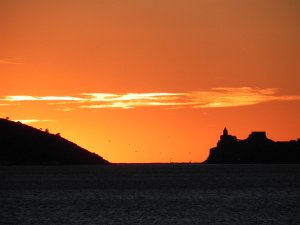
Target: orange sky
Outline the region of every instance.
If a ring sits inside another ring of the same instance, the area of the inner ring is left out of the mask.
[[[159,0],[150,0],[0,0],[0,117],[8,116],[13,120],[20,120],[38,128],[47,128],[54,133],[60,132],[62,136],[102,156],[112,162],[199,162],[206,159],[209,148],[215,145],[225,125],[231,133],[243,139],[253,130],[264,130],[273,140],[286,140],[300,138],[300,5],[298,0]]]

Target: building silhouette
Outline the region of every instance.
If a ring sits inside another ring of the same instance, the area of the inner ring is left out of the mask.
[[[248,137],[244,140],[240,140],[235,136],[231,135],[226,127],[225,127],[216,147],[210,149],[210,153],[208,159],[203,163],[300,163],[300,139],[288,141],[274,141],[268,138],[265,131],[254,131],[250,133]]]

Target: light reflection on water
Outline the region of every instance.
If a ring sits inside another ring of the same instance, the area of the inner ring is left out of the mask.
[[[50,166],[0,167],[0,224],[36,225],[49,224],[81,224],[171,224],[248,224],[300,224],[300,165],[195,165],[191,164],[179,165],[124,165],[102,166]]]

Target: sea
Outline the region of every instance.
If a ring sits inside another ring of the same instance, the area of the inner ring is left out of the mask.
[[[271,225],[300,225],[300,165],[213,165],[191,164],[117,164],[101,166],[0,166],[0,225],[103,225],[133,225],[137,224],[144,225],[190,225],[225,225],[256,225],[260,224]]]

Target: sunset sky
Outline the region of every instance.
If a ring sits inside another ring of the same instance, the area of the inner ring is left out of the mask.
[[[246,138],[251,131],[266,131],[269,138],[276,140],[300,139],[300,1],[296,0],[25,0],[0,0],[0,117],[22,122],[38,128],[48,129],[52,133],[59,133],[66,138],[112,162],[200,162],[206,159],[210,148],[215,146],[224,127],[240,139]]]

